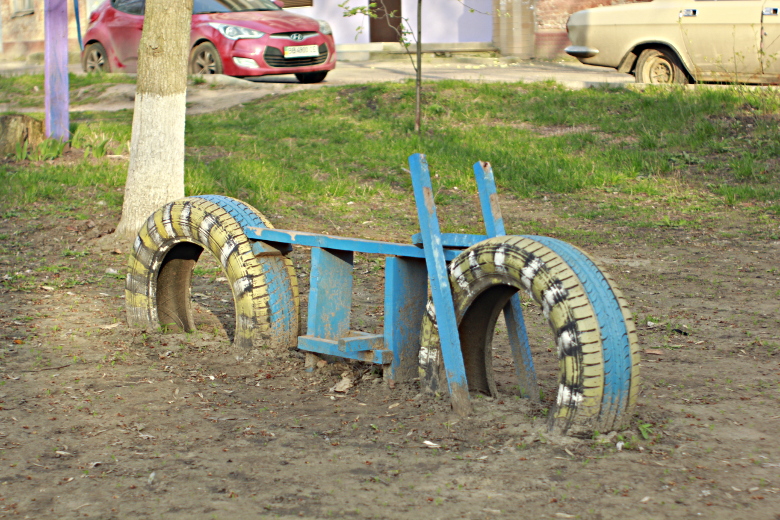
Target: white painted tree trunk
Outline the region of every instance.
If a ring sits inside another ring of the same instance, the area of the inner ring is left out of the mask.
[[[130,159],[121,218],[115,234],[118,239],[133,239],[149,215],[165,203],[184,197],[184,142],[187,71],[189,51],[190,29],[193,0],[147,0],[143,32],[139,48],[138,73],[131,140]]]

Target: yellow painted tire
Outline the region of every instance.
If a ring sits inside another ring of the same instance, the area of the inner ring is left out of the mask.
[[[207,249],[221,265],[232,291],[236,317],[234,345],[243,349],[260,346],[282,348],[296,345],[299,327],[299,302],[297,282],[292,261],[281,253],[256,256],[243,230],[246,226],[273,227],[257,210],[242,202],[223,196],[208,195],[185,198],[165,205],[150,216],[136,238],[129,260],[126,282],[126,304],[128,325],[149,330],[157,329],[193,331],[195,327],[190,294],[192,272],[202,252]]]
[[[549,415],[551,429],[564,432],[575,426],[577,430],[612,431],[627,422],[635,406],[639,387],[639,358],[636,332],[628,306],[612,281],[583,253],[569,244],[546,237],[511,236],[489,239],[469,248],[450,263],[449,272],[462,352],[470,391],[493,395],[495,391],[492,372],[492,334],[499,315],[511,296],[519,290],[525,291],[541,306],[550,326],[558,349],[559,368],[557,400]],[[422,325],[420,359],[421,378],[429,391],[446,389],[434,308],[430,303]]]

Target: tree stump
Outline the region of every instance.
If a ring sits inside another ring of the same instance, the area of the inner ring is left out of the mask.
[[[27,115],[16,114],[18,115],[6,115],[0,116],[0,158],[11,154],[15,154],[17,145],[28,142],[28,150],[32,150],[45,140],[44,123]]]

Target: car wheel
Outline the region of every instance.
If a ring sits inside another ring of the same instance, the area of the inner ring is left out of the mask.
[[[94,72],[99,73],[106,72],[110,72],[105,49],[101,43],[91,43],[85,47],[82,61],[82,65],[84,72],[89,73]]]
[[[646,49],[640,55],[637,61],[635,73],[636,83],[665,84],[688,84],[689,80],[678,59],[672,52],[664,49]]]
[[[328,73],[326,70],[322,72],[306,73],[296,73],[295,75],[299,82],[305,84],[318,83],[324,80]]]
[[[223,68],[222,61],[215,46],[209,42],[203,42],[193,48],[190,57],[189,67],[191,74],[199,75],[212,74],[223,74]]]

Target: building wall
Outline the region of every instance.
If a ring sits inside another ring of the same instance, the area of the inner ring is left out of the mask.
[[[13,0],[0,0],[0,17],[2,25],[2,59],[15,59],[27,56],[31,54],[44,52],[44,15],[44,0],[33,0],[33,13],[20,16],[13,16]],[[68,6],[69,22],[68,32],[69,36],[69,52],[80,52],[76,27],[74,8],[72,0],[59,0],[66,2]],[[82,34],[85,29],[87,19],[87,0],[79,0],[80,15],[82,26]]]
[[[424,0],[422,6],[422,43],[491,42],[493,38],[492,25],[492,0],[470,0],[463,2],[456,0]],[[338,44],[370,43],[368,18],[363,15],[343,17],[343,9],[339,7],[340,0],[314,0],[313,7],[303,7],[290,9],[291,11],[318,19],[323,19],[329,22],[333,29],[334,38]],[[417,0],[402,0],[401,16],[407,19],[412,30],[416,32],[417,16]],[[351,7],[368,6],[369,0],[350,0],[348,5]]]
[[[580,10],[602,6],[632,3],[640,1],[652,1],[650,0],[536,0],[535,10],[536,16],[535,55],[541,58],[550,58],[563,55],[563,49],[570,44],[566,31],[566,23],[570,14]]]
[[[599,6],[648,0],[423,0],[422,43],[492,42],[501,47],[508,47],[510,54],[548,58],[562,55],[564,49],[569,43],[565,27],[569,14],[579,10]],[[34,13],[11,18],[13,0],[0,0],[0,38],[3,59],[14,59],[44,50],[44,0],[34,0]],[[313,0],[313,7],[290,8],[291,11],[327,21],[331,24],[337,44],[370,43],[368,18],[363,15],[344,17],[342,8],[338,6],[341,0]],[[510,23],[502,17],[493,16],[512,2],[534,2],[532,20],[522,20],[523,23]],[[69,19],[69,46],[71,53],[79,51],[72,0],[59,0],[68,3]],[[417,0],[402,0],[402,16],[408,20],[412,30],[416,30],[417,16]],[[103,0],[79,0],[82,34],[86,29],[89,13],[100,4]],[[522,45],[500,45],[507,38],[506,31],[529,32],[534,26],[535,30],[530,40],[525,35],[513,38],[515,42],[526,41],[530,42]],[[350,0],[349,6],[368,5],[370,0]],[[522,46],[522,51],[514,52]]]

